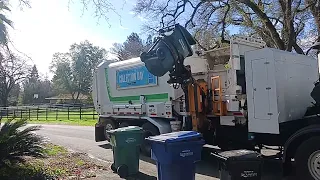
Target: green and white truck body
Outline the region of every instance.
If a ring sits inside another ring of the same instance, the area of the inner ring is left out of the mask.
[[[175,110],[179,112],[183,110],[183,101],[181,98],[184,92],[180,89],[175,89],[167,83],[168,75],[161,77],[157,77],[148,72],[140,58],[134,58],[128,60],[111,63],[107,61],[102,63],[97,67],[94,78],[93,89],[93,99],[96,110],[99,114],[100,118],[106,118],[129,119],[133,120],[137,119],[145,119],[151,122],[158,127],[160,132],[169,132],[171,131],[169,122],[163,122],[165,121],[169,121],[173,119],[173,111],[172,107],[175,107]],[[154,120],[151,118],[157,118]]]

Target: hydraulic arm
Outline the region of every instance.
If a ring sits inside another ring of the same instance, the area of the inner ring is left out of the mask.
[[[141,59],[145,64],[150,73],[156,76],[162,76],[168,72],[170,78],[167,82],[177,88],[181,87],[185,94],[186,111],[189,115],[186,121],[186,129],[190,130],[201,131],[204,123],[207,111],[206,112],[208,90],[207,83],[204,81],[195,80],[192,76],[190,66],[184,66],[184,60],[185,58],[192,55],[193,53],[191,46],[196,43],[194,39],[187,30],[178,24],[160,30],[160,36],[148,52],[141,54]]]

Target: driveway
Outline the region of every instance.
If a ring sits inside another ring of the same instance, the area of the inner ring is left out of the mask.
[[[41,129],[37,133],[51,141],[51,142],[56,144],[61,145],[71,150],[86,153],[91,157],[95,159],[101,163],[106,163],[110,164],[113,160],[111,147],[108,142],[95,143],[94,138],[94,127],[77,126],[55,125],[41,125]],[[196,169],[196,180],[217,180],[219,176],[218,167],[217,163],[210,155],[206,155],[201,162],[198,163]],[[140,175],[134,179],[149,180],[156,180],[157,175],[157,171],[156,166],[153,161],[149,158],[141,155],[140,162]],[[271,160],[265,162],[263,177],[263,179],[271,179],[275,180],[277,179],[281,179],[281,165],[277,162]],[[115,174],[104,174],[104,177],[96,177],[102,179],[115,179],[113,180],[121,179]]]

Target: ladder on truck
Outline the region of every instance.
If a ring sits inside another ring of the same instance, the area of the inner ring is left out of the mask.
[[[226,113],[226,108],[224,100],[223,102],[222,93],[223,93],[222,90],[221,80],[220,76],[213,76],[215,77],[211,77],[211,83],[213,98],[213,111],[214,115],[221,116],[225,115]],[[215,84],[219,84],[218,85],[216,88]],[[217,101],[216,98],[216,97],[218,97]]]

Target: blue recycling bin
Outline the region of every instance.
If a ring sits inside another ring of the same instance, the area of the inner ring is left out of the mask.
[[[157,162],[158,176],[158,180],[195,180],[195,163],[201,160],[201,153],[203,145],[205,144],[200,133],[192,131],[180,131],[171,133],[163,134],[146,138],[151,144],[152,151],[151,158]]]

